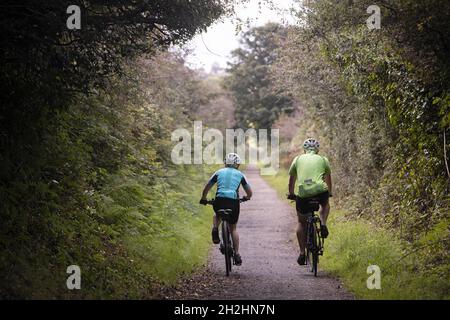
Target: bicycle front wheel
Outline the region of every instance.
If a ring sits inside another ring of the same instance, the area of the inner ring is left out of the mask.
[[[227,221],[223,221],[222,224],[222,237],[224,248],[225,263],[226,269],[226,276],[230,276],[229,275],[231,271],[231,250],[231,245],[229,229]]]

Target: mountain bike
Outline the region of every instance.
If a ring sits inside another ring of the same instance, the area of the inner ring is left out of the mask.
[[[232,209],[219,209],[216,214],[221,218],[221,236],[220,251],[225,257],[226,276],[229,276],[233,265],[235,264],[234,257],[234,251],[229,223],[229,219]],[[207,201],[207,204],[212,205],[214,204],[214,199]],[[242,198],[238,201],[243,202],[248,201],[248,198]]]
[[[313,197],[308,199],[307,208],[307,212],[303,215],[305,215],[307,219],[306,236],[306,264],[310,266],[310,271],[313,272],[314,276],[317,277],[318,264],[319,260],[319,255],[323,255],[324,247],[324,240],[322,237],[320,232],[321,228],[321,221],[319,217],[316,213],[320,207],[319,199]],[[289,200],[297,201],[298,196],[291,196],[287,195]]]
[[[306,235],[307,241],[306,245],[307,257],[307,265],[310,265],[310,270],[317,278],[317,274],[319,259],[319,255],[323,255],[324,247],[324,240],[321,236],[320,231],[321,221],[319,217],[316,213],[319,209],[319,199],[315,198],[308,199],[308,210],[306,214],[307,218],[307,224]]]

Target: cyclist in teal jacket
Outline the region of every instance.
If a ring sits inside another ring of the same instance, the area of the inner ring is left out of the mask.
[[[238,221],[240,208],[239,197],[239,187],[242,186],[246,193],[246,199],[250,199],[252,195],[252,190],[244,174],[238,170],[241,160],[239,156],[234,153],[229,153],[225,159],[225,167],[215,172],[204,187],[200,204],[207,205],[207,195],[211,188],[217,183],[217,190],[213,207],[215,212],[221,209],[230,209],[232,210],[230,218],[230,230],[232,237],[235,253],[235,257],[234,257],[236,265],[241,265],[242,259],[239,253],[239,236],[236,227]],[[213,243],[216,244],[220,243],[218,228],[220,221],[216,213],[213,218],[212,239]]]

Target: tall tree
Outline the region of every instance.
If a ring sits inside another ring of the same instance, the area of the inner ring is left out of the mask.
[[[283,40],[286,34],[286,29],[277,24],[270,23],[264,26],[251,29],[245,33],[240,41],[241,47],[233,51],[232,54],[235,60],[230,66],[229,71],[230,75],[226,81],[226,86],[232,93],[236,102],[235,117],[236,115],[236,125],[241,127],[262,128],[270,128],[274,122],[278,119],[279,115],[284,112],[289,113],[293,110],[291,98],[280,89],[274,89],[271,84],[269,73],[269,68],[276,58],[276,49]]]

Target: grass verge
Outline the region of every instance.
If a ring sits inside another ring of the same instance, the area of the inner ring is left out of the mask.
[[[204,169],[187,167],[178,171],[169,178],[165,177],[150,181],[144,177],[126,175],[122,174],[112,178],[98,200],[98,212],[102,219],[101,231],[113,246],[117,246],[121,249],[112,256],[104,256],[111,250],[105,250],[105,254],[95,254],[99,264],[103,266],[108,277],[99,275],[99,270],[84,273],[93,278],[88,282],[95,284],[94,297],[109,298],[125,297],[134,298],[152,297],[152,290],[158,291],[159,285],[170,285],[176,283],[180,276],[189,274],[206,263],[208,252],[212,209],[198,204],[202,187],[215,168]]]

